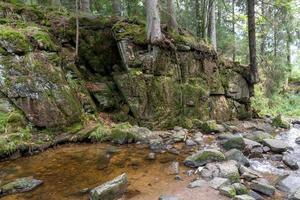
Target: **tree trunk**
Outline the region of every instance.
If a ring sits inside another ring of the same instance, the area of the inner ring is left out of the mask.
[[[261,33],[262,31],[261,38],[260,54],[260,55],[262,59],[260,60],[263,61],[265,54],[265,36],[266,38],[265,33],[265,24],[262,24],[261,27]],[[265,4],[264,0],[261,0],[261,8],[262,16],[265,17]]]
[[[176,18],[176,12],[174,2],[174,0],[167,0],[167,5],[169,17],[168,15],[168,27],[173,31],[178,32],[178,26]]]
[[[121,4],[120,0],[112,0],[112,5],[113,13],[114,17],[118,17],[117,18],[121,17],[122,14],[121,9]]]
[[[85,13],[90,13],[91,12],[90,7],[90,0],[81,0],[81,5],[80,10]]]
[[[146,4],[147,14],[147,38],[150,43],[154,44],[162,40],[161,26],[160,19],[158,3],[158,0],[146,0],[147,6]]]
[[[76,57],[78,56],[79,46],[79,15],[78,2],[79,4],[78,0],[76,0],[75,3],[76,3],[75,7],[76,11],[76,37],[75,41],[76,45],[75,49],[76,47],[75,53]]]
[[[232,29],[233,39],[233,43],[232,58],[235,63],[236,57],[236,44],[235,29],[235,0],[232,0]]]
[[[217,46],[216,33],[216,21],[215,4],[215,0],[210,0],[209,5],[209,23],[208,32],[208,36],[212,45],[215,50],[217,50]]]
[[[256,53],[256,40],[255,13],[255,0],[248,0],[248,29],[249,43],[250,61],[250,80],[253,84],[258,82],[259,81],[258,74],[257,66]]]
[[[207,27],[208,29],[207,22],[207,0],[202,0],[202,25],[201,36],[204,40],[207,36]]]
[[[196,17],[195,15],[196,19],[196,34],[199,39],[201,36],[201,22],[200,9],[200,5],[199,1],[201,0],[196,0],[195,5],[195,11]]]

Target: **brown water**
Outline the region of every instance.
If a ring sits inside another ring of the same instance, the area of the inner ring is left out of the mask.
[[[153,161],[145,159],[149,152],[146,148],[138,145],[122,146],[114,146],[107,144],[81,144],[79,145],[66,145],[55,149],[51,149],[41,154],[30,157],[21,158],[17,160],[0,163],[0,179],[2,183],[6,183],[22,177],[32,176],[37,179],[43,180],[44,184],[31,192],[3,197],[3,200],[45,200],[75,200],[88,199],[88,194],[82,191],[87,188],[92,188],[101,184],[123,173],[127,173],[129,178],[129,184],[128,191],[122,199],[145,200],[152,200],[157,199],[162,194],[173,194],[188,200],[204,200],[208,199],[212,200],[227,199],[217,194],[219,193],[208,187],[198,188],[191,190],[186,187],[193,177],[187,177],[184,173],[186,169],[182,165],[180,169],[180,175],[184,181],[178,181],[174,180],[174,175],[168,175],[168,168],[171,161],[182,161],[184,155],[181,157],[166,153],[157,155],[157,159]]]

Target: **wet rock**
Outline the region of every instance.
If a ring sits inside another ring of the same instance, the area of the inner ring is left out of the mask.
[[[126,175],[125,173],[121,175],[112,180],[101,185],[91,190],[90,193],[89,199],[92,200],[100,200],[104,199],[109,200],[113,200],[119,198],[123,195],[126,190],[128,186],[128,182],[127,173]]]
[[[200,132],[199,132],[195,134],[194,137],[193,136],[195,142],[200,145],[201,144],[203,144],[203,134]]]
[[[255,148],[251,149],[249,158],[250,157],[251,158],[262,158],[263,157],[262,153],[263,155],[263,149],[260,145],[260,147],[253,147]]]
[[[231,185],[235,188],[236,191],[236,194],[239,195],[248,194],[248,190],[246,186],[240,183],[235,183]]]
[[[243,195],[239,195],[235,196],[234,200],[256,200],[256,199],[249,195],[245,194]]]
[[[284,157],[280,154],[275,154],[270,156],[272,157],[270,159],[273,161],[281,161],[283,158]]]
[[[240,177],[240,175],[237,167],[237,163],[234,161],[224,161],[226,162],[216,163],[211,163],[207,164],[201,172],[201,176],[204,178],[210,179],[216,177],[227,178],[232,182],[238,182]]]
[[[292,174],[285,177],[276,184],[276,187],[280,190],[286,192],[292,193],[296,192],[297,189],[300,188],[300,175],[294,174]]]
[[[226,139],[222,141],[221,142],[222,145],[226,150],[235,149],[243,150],[245,148],[245,144],[244,140],[242,136],[232,135],[230,136],[228,136],[227,139]]]
[[[236,149],[232,149],[228,151],[225,154],[227,160],[234,160],[238,162],[238,163],[249,167],[250,165],[249,161],[240,150]]]
[[[175,196],[167,195],[161,195],[159,198],[159,200],[183,200],[180,198]]]
[[[255,191],[259,192],[268,196],[273,196],[275,193],[275,187],[273,187],[273,186],[266,183],[262,181],[252,181],[250,185],[251,189],[253,189]]]
[[[159,151],[159,150],[163,149],[164,145],[163,144],[163,140],[161,138],[158,138],[154,139],[150,139],[149,144],[150,149],[155,151]]]
[[[288,166],[290,169],[294,170],[298,170],[299,168],[299,166],[296,160],[290,155],[284,155],[282,159],[284,164]]]
[[[257,147],[261,147],[263,145],[255,141],[245,138],[244,137],[244,142],[246,147],[250,149]]]
[[[150,152],[147,157],[148,160],[155,160],[156,158],[156,154],[154,152]]]
[[[229,186],[221,186],[219,189],[219,193],[224,196],[231,198],[235,197],[236,196],[236,192],[233,186],[227,185]]]
[[[300,200],[300,188],[298,188],[296,192],[292,195],[291,200]]]
[[[230,180],[226,178],[224,178],[216,177],[211,180],[209,182],[210,187],[215,188],[213,189],[218,189],[220,187],[224,185],[226,185],[230,184]]]
[[[168,174],[171,175],[178,175],[179,173],[179,162],[172,162],[168,168]]]
[[[208,150],[203,150],[196,153],[186,158],[184,162],[185,165],[191,167],[196,167],[203,166],[208,163],[217,161],[221,161],[225,160],[225,155],[221,152],[217,150],[213,149],[206,149]]]
[[[243,178],[249,181],[256,179],[262,176],[257,172],[251,169],[244,166],[240,166],[239,170],[242,178]]]
[[[186,141],[186,145],[189,146],[194,146],[198,144],[191,139],[187,139]]]
[[[300,137],[299,137],[295,139],[295,142],[300,145]]]
[[[192,182],[188,185],[188,188],[192,188],[201,187],[207,184],[207,181],[203,180],[199,179],[201,180],[196,180]]]
[[[0,197],[3,196],[18,193],[27,192],[32,190],[39,186],[43,183],[43,181],[35,179],[32,177],[26,177],[17,179],[16,180],[5,185],[1,186],[0,191]]]
[[[268,139],[272,138],[272,137],[269,133],[261,131],[255,131],[251,133],[250,133],[245,136],[246,138],[260,143],[263,142],[264,139]]]
[[[276,139],[264,139],[263,141],[266,146],[270,147],[271,151],[277,153],[281,153],[287,150],[288,146],[289,145],[284,142],[284,141]]]
[[[261,195],[256,192],[252,190],[250,190],[248,194],[248,195],[252,197],[256,200],[264,200],[264,199]]]
[[[279,115],[273,119],[272,124],[273,126],[286,129],[290,128],[290,126],[289,122],[284,119],[283,118],[281,115]]]

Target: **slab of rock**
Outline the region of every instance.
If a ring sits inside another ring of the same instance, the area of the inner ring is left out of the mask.
[[[201,145],[199,144],[203,144],[204,140],[203,142],[203,134],[200,132],[196,133],[193,137],[194,141],[198,144]]]
[[[231,135],[233,136],[228,137],[222,141],[221,140],[221,145],[222,145],[224,149],[228,150],[232,149],[236,149],[243,150],[245,148],[245,144],[244,140],[242,136],[235,135]]]
[[[240,150],[236,149],[232,149],[228,151],[225,154],[227,160],[234,160],[238,162],[238,163],[246,166],[249,167],[250,165],[249,161],[245,155],[244,157],[244,155]]]
[[[225,185],[226,185],[230,184],[230,180],[226,178],[215,177],[214,179],[213,177],[213,179],[209,181],[209,186],[213,188],[213,189],[217,189],[222,186]]]
[[[261,131],[255,131],[251,133],[250,133],[245,136],[246,138],[260,143],[261,141],[262,143],[264,139],[271,139],[272,137],[273,136],[269,134],[269,133]]]
[[[236,191],[236,194],[239,195],[248,194],[248,190],[246,186],[240,183],[235,183],[231,185],[235,188]]]
[[[291,200],[300,200],[300,188],[298,188],[296,192],[292,195]]]
[[[126,175],[125,173],[121,175],[112,180],[101,185],[91,190],[90,193],[89,199],[92,200],[114,200],[121,197],[125,192],[128,186],[128,182],[127,173]]]
[[[289,175],[284,178],[277,183],[276,186],[279,190],[286,192],[293,193],[299,188],[300,188],[300,175],[292,174],[290,175]]]
[[[26,192],[30,191],[41,185],[43,182],[43,181],[35,179],[32,177],[23,177],[25,178],[21,178],[17,179],[14,181],[4,185],[0,188],[0,197],[12,194]]]
[[[159,198],[159,200],[183,200],[180,198],[175,196],[167,195],[161,195]]]
[[[203,150],[196,153],[186,158],[184,162],[185,165],[191,167],[197,167],[206,165],[208,163],[225,160],[225,155],[221,152],[217,150],[213,149],[206,149],[208,150]]]
[[[226,186],[221,186],[219,189],[219,193],[224,196],[231,198],[235,197],[236,196],[236,192],[234,187],[230,185]]]
[[[275,192],[275,187],[273,187],[273,186],[266,183],[262,181],[258,181],[254,180],[256,181],[252,181],[250,185],[251,189],[253,189],[253,190],[261,193],[271,197],[272,196],[274,196]]]
[[[270,147],[271,151],[277,153],[281,153],[287,150],[288,146],[288,144],[281,140],[275,139],[264,139],[263,142],[266,146]]]
[[[250,149],[257,147],[262,147],[262,143],[261,145],[260,143],[253,140],[252,140],[245,138],[244,137],[244,142],[246,147]]]
[[[196,180],[192,182],[188,185],[188,188],[192,188],[201,187],[207,184],[207,181],[200,179],[201,180]]]
[[[234,200],[256,200],[256,199],[249,195],[243,194],[245,195],[239,195],[235,196]]]
[[[248,194],[249,195],[255,199],[256,200],[264,200],[264,199],[261,195],[256,192],[252,190],[250,190]]]
[[[284,155],[282,159],[283,163],[289,167],[290,169],[294,170],[298,170],[299,168],[299,166],[296,160],[290,155]]]

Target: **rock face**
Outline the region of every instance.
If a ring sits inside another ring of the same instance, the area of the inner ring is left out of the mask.
[[[30,191],[39,186],[43,183],[43,181],[34,179],[33,177],[24,177],[26,178],[22,178],[16,179],[16,180],[5,185],[0,188],[0,197],[3,196],[11,194],[25,192]]]
[[[225,155],[221,152],[217,150],[212,149],[208,149],[206,150],[200,151],[190,156],[185,159],[184,164],[187,166],[193,167],[197,167],[202,166],[208,163],[217,161],[221,161],[225,160]]]
[[[100,200],[104,199],[109,200],[114,200],[119,198],[123,195],[126,190],[128,185],[128,181],[127,174],[122,174],[114,179],[99,186],[91,190],[89,199],[92,200]]]

